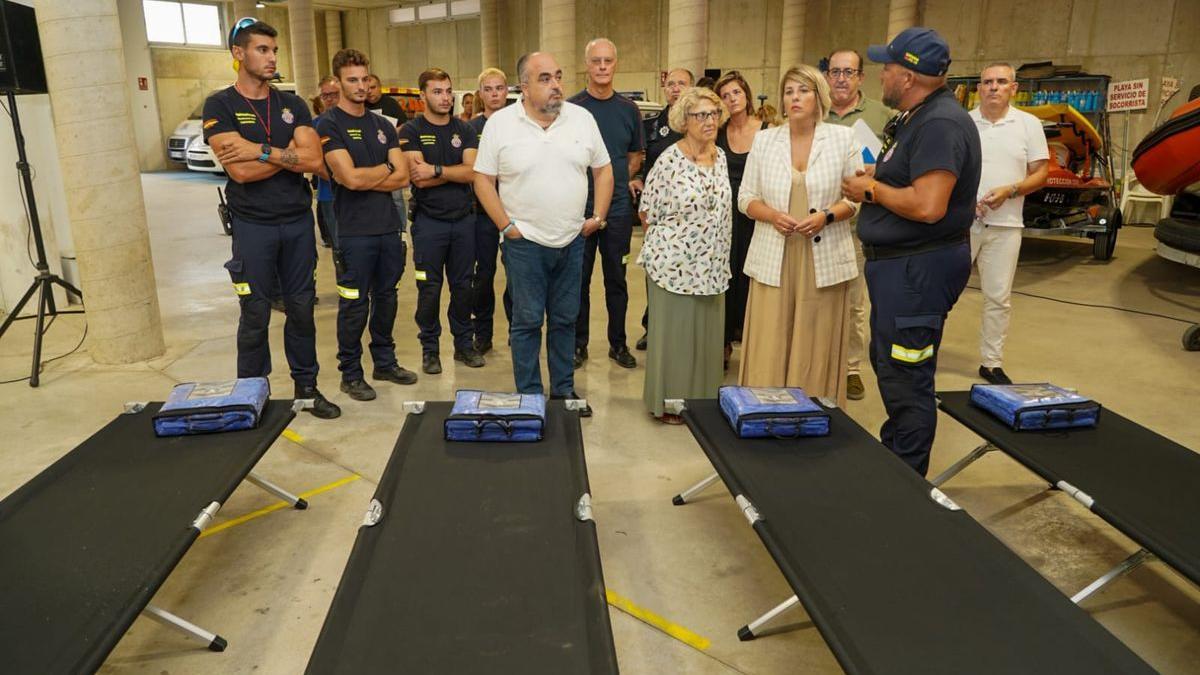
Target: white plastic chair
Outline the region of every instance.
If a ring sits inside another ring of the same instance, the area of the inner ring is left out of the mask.
[[[1158,209],[1158,218],[1153,221],[1153,224],[1169,216],[1173,202],[1173,197],[1155,194],[1145,189],[1138,181],[1132,169],[1127,169],[1124,173],[1120,203],[1120,209],[1126,223],[1137,222],[1130,217],[1129,204],[1133,203],[1153,205]]]

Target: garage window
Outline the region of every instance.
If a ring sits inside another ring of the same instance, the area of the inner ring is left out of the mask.
[[[412,25],[424,23],[453,21],[478,17],[480,13],[480,0],[426,0],[419,3],[410,1],[403,4],[399,7],[389,11],[389,25],[394,26]]]
[[[223,47],[223,29],[219,7],[214,4],[168,0],[142,0],[146,24],[148,41],[152,43],[171,44],[204,47]]]

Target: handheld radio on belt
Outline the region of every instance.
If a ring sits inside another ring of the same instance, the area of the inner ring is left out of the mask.
[[[217,207],[217,212],[225,234],[231,237],[232,233],[232,224],[230,210],[225,200],[223,192],[218,185],[217,190],[219,199],[219,203]]]

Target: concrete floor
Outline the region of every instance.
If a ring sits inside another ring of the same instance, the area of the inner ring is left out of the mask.
[[[159,592],[154,602],[228,637],[230,650],[216,655],[146,619],[138,619],[102,668],[104,673],[296,673],[303,670],[368,502],[400,428],[403,399],[447,400],[458,387],[512,388],[510,356],[501,338],[485,369],[470,370],[450,360],[450,342],[443,343],[445,372],[408,387],[381,385],[376,402],[354,403],[338,392],[334,337],[336,298],[329,254],[322,249],[317,315],[323,391],[345,410],[342,419],[328,423],[303,414],[291,426],[298,438],[278,441],[259,466],[263,473],[298,493],[354,476],[362,477],[312,496],[309,511],[279,510],[200,539]],[[642,371],[616,368],[596,343],[593,358],[577,375],[577,388],[597,410],[583,425],[606,583],[612,592],[711,643],[700,650],[618,609],[610,611],[618,654],[624,673],[837,673],[837,663],[802,610],[788,616],[794,629],[746,644],[736,640],[735,629],[791,594],[781,575],[724,490],[715,487],[688,508],[671,508],[669,498],[711,470],[686,428],[659,426],[641,408]],[[162,398],[175,383],[233,376],[237,306],[222,264],[230,250],[213,213],[216,177],[171,172],[143,177],[168,353],[154,361],[126,366],[97,366],[83,351],[47,365],[39,390],[19,384],[0,385],[0,426],[15,440],[0,448],[0,496],[10,493],[111,419],[125,401]],[[1200,448],[1200,425],[1196,424],[1200,354],[1181,351],[1179,339],[1186,324],[1160,318],[1017,296],[1005,368],[1017,379],[1042,378],[1078,388],[1121,413],[1191,448]],[[1066,594],[1077,590],[1137,548],[1130,540],[1002,455],[993,453],[948,485],[947,493]],[[1077,239],[1026,239],[1016,285],[1022,291],[1073,301],[1106,304],[1200,321],[1200,271],[1157,258],[1149,228],[1125,228],[1114,260],[1106,264],[1090,259],[1090,246]],[[1200,590],[1159,562],[1142,567],[1085,604],[1089,613],[1164,674],[1196,672],[1200,657]],[[939,388],[964,388],[974,381],[980,294],[968,289],[951,316],[942,350]],[[406,276],[396,330],[400,361],[414,370],[419,363],[411,270]],[[931,470],[940,471],[979,442],[973,435],[945,416],[941,419]],[[28,373],[29,323],[22,323],[0,342],[0,381]],[[250,485],[239,488],[219,514],[221,522],[266,507],[275,499]],[[77,344],[83,325],[81,317],[64,317],[49,331],[46,355],[61,354]],[[868,429],[877,430],[884,414],[870,373],[867,400],[850,403],[849,413]],[[630,340],[637,339],[644,293],[641,272],[631,268]],[[281,346],[282,321],[272,323],[276,392],[291,392]],[[604,336],[603,311],[593,315],[593,336]],[[598,272],[592,297],[603,293]]]

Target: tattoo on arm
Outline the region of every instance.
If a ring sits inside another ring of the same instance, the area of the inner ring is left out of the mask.
[[[290,148],[282,150],[280,160],[282,165],[290,169],[296,166],[299,160],[296,151]]]

